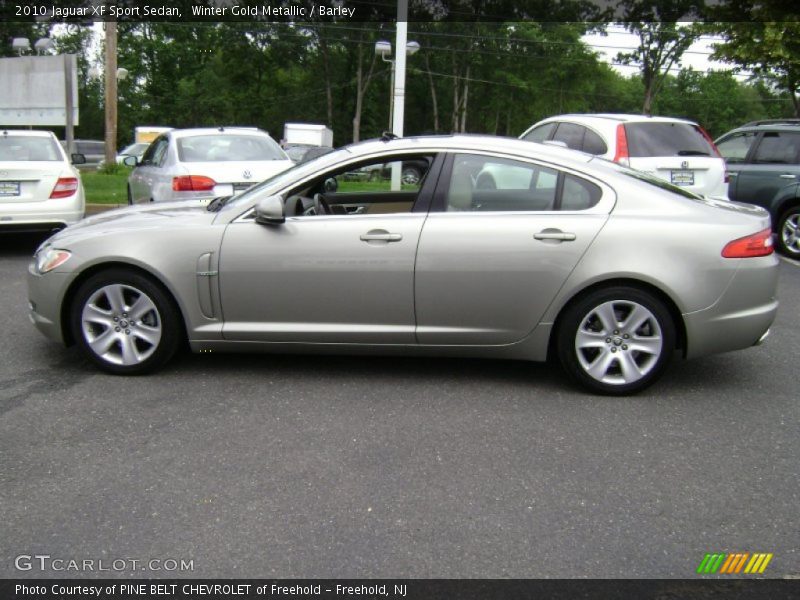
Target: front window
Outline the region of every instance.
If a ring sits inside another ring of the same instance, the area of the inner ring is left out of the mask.
[[[757,132],[746,132],[734,134],[718,143],[717,147],[720,153],[728,163],[740,163],[744,162],[753,143],[757,136]]]
[[[321,196],[327,214],[383,214],[411,212],[434,158],[432,154],[411,155],[383,157],[362,162],[325,173],[305,184],[288,192],[286,202],[287,216],[316,214],[314,197]]]
[[[218,162],[286,160],[286,156],[275,141],[266,136],[227,134],[203,135],[178,138],[177,143],[178,154],[180,162]]]
[[[46,137],[5,135],[0,135],[0,161],[16,162],[37,161],[64,161],[56,143],[52,138]]]

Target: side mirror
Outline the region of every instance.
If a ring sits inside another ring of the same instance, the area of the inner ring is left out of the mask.
[[[84,154],[77,153],[73,153],[72,155],[71,153],[71,160],[72,164],[76,165],[85,164],[86,162],[86,158]]]
[[[138,165],[138,161],[137,157],[133,156],[126,156],[123,160],[123,164],[130,167],[134,167]]]
[[[323,186],[324,192],[329,193],[335,193],[338,188],[338,181],[335,177],[331,177],[324,180]]]
[[[285,223],[285,218],[284,205],[282,197],[277,195],[264,198],[257,203],[255,207],[255,219],[257,223],[265,225],[271,225]]]

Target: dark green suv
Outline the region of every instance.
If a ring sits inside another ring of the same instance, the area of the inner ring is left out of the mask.
[[[777,235],[777,248],[786,255],[795,258],[800,258],[800,119],[756,121],[735,129],[719,138],[716,142],[719,151],[726,160],[730,177],[729,190],[729,199],[759,205],[769,210],[772,218],[773,228]]]

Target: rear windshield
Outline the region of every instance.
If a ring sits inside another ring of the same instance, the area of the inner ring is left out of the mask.
[[[203,162],[256,161],[286,160],[286,156],[275,141],[265,136],[225,134],[218,135],[206,135],[178,138],[177,145],[180,162]]]
[[[56,141],[48,137],[18,136],[8,135],[6,136],[0,136],[0,161],[24,162],[25,161],[63,161],[62,155],[59,151]]]
[[[705,137],[698,126],[684,123],[656,122],[626,123],[625,129],[630,157],[694,156],[716,156],[711,144]]]

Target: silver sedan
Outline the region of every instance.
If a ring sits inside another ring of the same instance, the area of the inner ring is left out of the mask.
[[[98,367],[115,374],[145,373],[164,365],[186,341],[194,352],[368,353],[486,357],[540,361],[556,357],[573,380],[595,393],[622,394],[637,392],[657,380],[674,355],[689,358],[755,346],[765,338],[776,313],[777,259],[773,253],[768,213],[754,206],[706,199],[663,181],[589,155],[536,143],[482,136],[453,136],[374,141],[353,145],[282,172],[236,197],[217,199],[206,207],[174,203],[120,209],[87,219],[46,240],[33,257],[28,276],[31,321],[47,336],[67,345],[76,344]],[[418,182],[353,180],[345,175],[376,164],[401,165],[412,160],[422,168]]]

